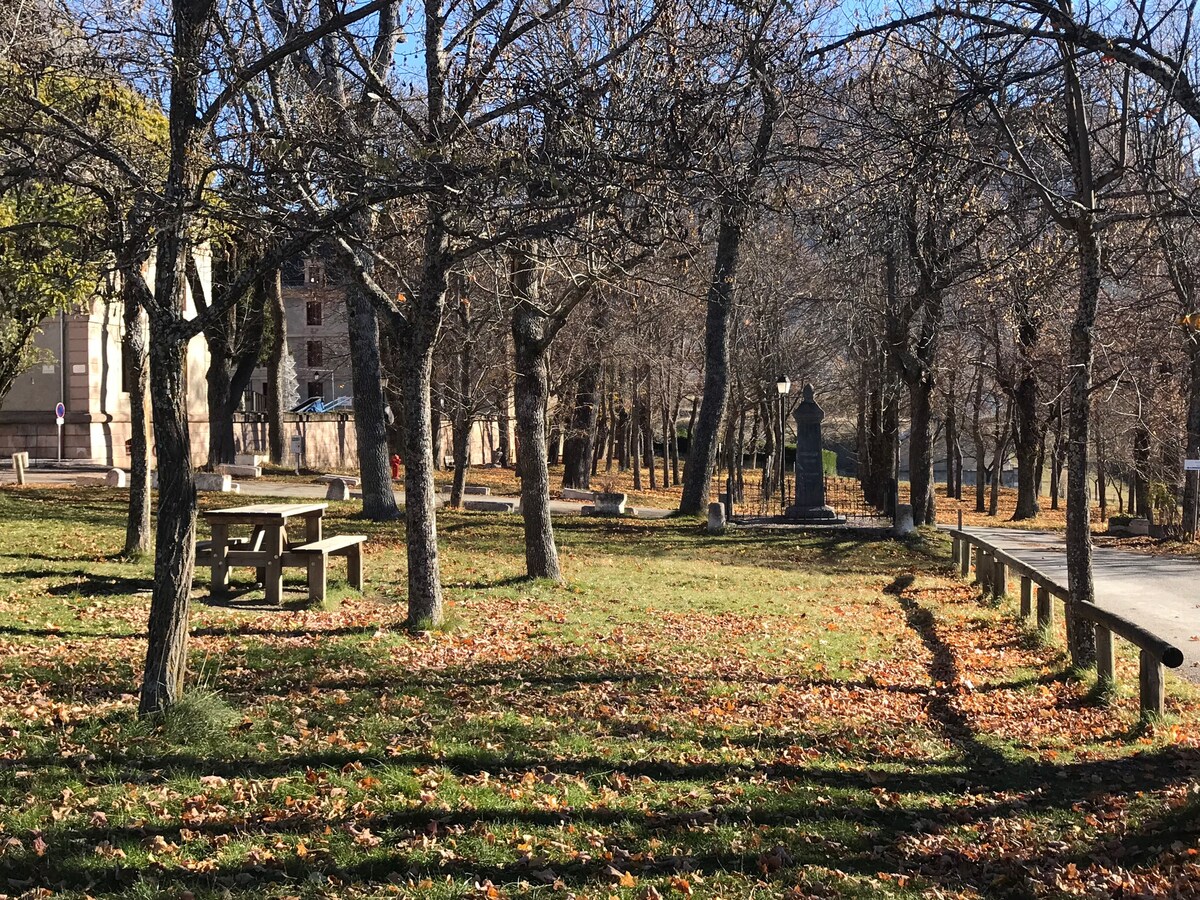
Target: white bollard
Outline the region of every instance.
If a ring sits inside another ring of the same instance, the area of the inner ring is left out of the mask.
[[[12,459],[17,485],[26,485],[26,471],[29,465],[29,457],[28,452],[19,452],[12,455]]]

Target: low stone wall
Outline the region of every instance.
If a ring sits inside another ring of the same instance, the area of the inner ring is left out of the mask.
[[[302,440],[303,454],[302,465],[308,468],[329,471],[356,471],[358,467],[356,432],[353,417],[343,413],[285,415],[285,465],[294,466],[297,462],[292,452],[293,438],[299,436]],[[235,443],[238,453],[268,455],[268,428],[265,420],[255,416],[235,420]],[[196,459],[207,459],[207,425],[206,421],[203,447],[198,449],[193,438],[193,452]]]
[[[68,413],[62,432],[63,440],[63,460],[107,466],[128,466],[128,457],[125,451],[125,443],[130,434],[129,421],[114,420],[107,416],[92,416]],[[52,415],[19,414],[0,414],[0,458],[6,458],[17,452],[28,452],[33,464],[59,458],[59,434]]]
[[[308,468],[334,472],[356,472],[358,467],[357,445],[353,413],[285,414],[285,465],[294,466],[296,462],[291,450],[293,436],[303,437],[304,457],[302,464]],[[129,421],[106,416],[88,416],[69,412],[63,430],[64,446],[63,459],[97,466],[127,468],[130,462],[126,447],[130,432]],[[58,430],[50,414],[0,414],[0,458],[6,459],[16,452],[28,451],[32,463],[58,459]],[[237,414],[234,424],[236,452],[268,455],[268,438],[265,417],[254,414]],[[471,465],[490,464],[498,440],[496,423],[484,421],[475,423],[470,440]],[[197,467],[205,465],[208,459],[209,423],[206,418],[188,421],[193,462]],[[452,444],[451,426],[444,422],[442,432],[443,456],[449,456]]]

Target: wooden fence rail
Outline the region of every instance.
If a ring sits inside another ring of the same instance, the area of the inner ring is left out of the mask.
[[[958,529],[951,529],[953,559],[964,578],[970,575],[973,555],[976,580],[988,594],[998,599],[1007,594],[1010,575],[1020,578],[1020,611],[1023,618],[1033,616],[1036,590],[1036,620],[1039,628],[1050,627],[1054,621],[1054,596],[1067,603],[1069,596],[1067,588],[1045,574],[988,543],[984,538],[963,530],[960,521]],[[1115,685],[1114,634],[1137,646],[1140,654],[1140,705],[1143,712],[1163,714],[1165,700],[1164,667],[1177,668],[1183,663],[1183,651],[1139,625],[1117,614],[1086,602],[1078,607],[1079,616],[1092,624],[1096,632],[1098,677]]]

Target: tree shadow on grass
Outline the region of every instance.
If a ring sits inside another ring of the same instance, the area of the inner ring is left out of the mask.
[[[611,887],[610,864],[644,879],[669,873],[700,874],[706,881],[738,873],[780,890],[806,876],[806,867],[829,867],[869,877],[882,870],[912,877],[914,886],[993,897],[1026,897],[1073,861],[1079,868],[1106,853],[1111,834],[1000,849],[986,842],[990,829],[1042,815],[1053,818],[1110,791],[1152,791],[1185,783],[1200,771],[1200,750],[1170,747],[1127,759],[1078,761],[1059,765],[1032,759],[1012,760],[986,743],[954,701],[960,668],[932,613],[906,592],[913,582],[896,581],[890,590],[928,651],[929,686],[797,680],[797,686],[828,686],[919,695],[934,728],[954,750],[949,758],[857,767],[853,749],[839,753],[832,738],[816,764],[797,762],[776,752],[796,741],[783,725],[753,737],[768,748],[761,758],[705,761],[682,753],[665,737],[642,759],[607,757],[589,744],[576,754],[552,743],[561,721],[538,729],[527,723],[482,722],[487,739],[434,751],[426,750],[431,717],[454,718],[453,692],[500,687],[564,694],[587,684],[612,683],[633,694],[679,677],[662,671],[619,669],[583,654],[487,663],[344,682],[344,686],[440,699],[446,706],[426,703],[421,717],[407,724],[392,749],[367,752],[341,748],[274,758],[236,758],[237,749],[220,758],[154,751],[107,755],[91,761],[67,761],[53,755],[0,762],[0,770],[80,767],[94,784],[163,783],[177,776],[307,780],[307,772],[389,772],[408,779],[414,770],[446,770],[460,777],[507,777],[530,771],[545,779],[576,776],[596,785],[646,778],[656,786],[644,805],[582,805],[561,809],[515,808],[500,799],[495,808],[427,808],[399,788],[397,801],[378,795],[368,821],[270,807],[197,822],[152,821],[100,826],[79,815],[47,829],[45,856],[28,852],[0,857],[0,876],[23,888],[61,886],[117,897],[144,877],[133,864],[97,864],[94,848],[104,843],[140,847],[155,836],[182,843],[182,827],[206,837],[269,835],[277,853],[269,862],[224,861],[208,874],[188,871],[170,861],[145,877],[178,890],[258,889],[326,874],[366,889],[385,885],[395,876],[511,884],[548,870],[569,889]],[[614,846],[640,852],[654,840],[672,843],[659,853],[609,859],[602,851],[563,862],[498,850],[483,860],[467,850],[442,858],[410,848],[420,835],[501,833],[558,828],[565,823],[613,835]],[[1193,810],[1170,812],[1120,833],[1120,841],[1131,849],[1122,863],[1152,865],[1163,845],[1198,831]],[[338,862],[290,852],[293,840],[343,839],[341,827],[353,822],[386,839],[381,848]],[[693,784],[771,785],[771,796],[732,802],[687,798]],[[721,835],[751,830],[769,851],[776,841],[787,849],[784,862],[763,864],[763,850],[746,850]],[[239,687],[249,696],[263,687],[260,672]],[[589,723],[611,738],[620,732],[608,721]],[[586,734],[587,717],[575,718],[576,731]],[[729,736],[713,735],[709,748]],[[321,689],[340,683],[336,674]]]
[[[72,579],[46,588],[44,592],[52,596],[72,596],[77,595],[95,597],[123,596],[140,593],[148,593],[153,587],[152,579],[147,578],[100,574],[86,569],[78,568],[71,570],[23,569],[0,572],[0,577],[29,580],[53,579]]]
[[[1036,784],[1050,789],[1026,799],[967,807],[912,799],[902,805],[883,806],[868,802],[878,784],[864,773],[803,766],[774,768],[772,778],[788,778],[792,789],[763,800],[682,807],[668,800],[660,807],[477,808],[452,810],[417,807],[403,800],[397,808],[381,807],[365,824],[389,841],[431,834],[500,833],[571,825],[620,835],[618,847],[636,851],[653,841],[671,841],[673,850],[614,859],[639,878],[694,873],[709,879],[730,872],[787,883],[809,866],[826,867],[833,853],[841,871],[871,876],[882,868],[953,891],[973,891],[989,897],[1030,897],[1031,880],[1075,863],[1082,868],[1105,850],[1104,836],[1070,845],[1020,846],[1007,853],[982,853],[960,830],[1086,801],[1090,785],[1122,770],[1111,762],[1085,762],[1062,767],[1061,778],[1050,777],[1053,766],[1034,764],[1021,774],[1027,790]],[[182,843],[182,828],[202,837],[265,835],[266,842],[286,851],[289,839],[313,842],[354,818],[349,814],[329,816],[269,809],[251,817],[218,817],[186,822],[137,822],[126,825],[98,825],[78,816],[46,834],[44,856],[10,854],[0,860],[0,874],[19,886],[86,887],[92,893],[119,893],[140,877],[132,867],[95,865],[94,846],[142,845],[156,836]],[[432,767],[467,775],[541,772],[543,777],[581,775],[603,783],[616,776],[653,779],[661,788],[673,782],[712,781],[746,774],[746,769],[733,766],[628,762],[589,757],[551,761],[542,756],[485,752],[446,756],[404,752],[385,760],[343,750],[288,758],[266,768],[259,761],[165,758],[130,759],[135,782],[144,782],[148,771],[163,776],[180,772],[231,777],[267,778],[364,766],[368,772],[387,765],[401,772]],[[403,843],[344,865],[282,853],[269,866],[228,862],[205,875],[169,865],[152,873],[159,884],[188,889],[256,885],[305,878],[314,871],[334,871],[341,880],[365,887],[384,883],[394,874],[510,884],[552,864],[514,851],[511,862],[482,862],[464,852],[441,859],[406,851]],[[1126,863],[1152,863],[1170,838],[1197,834],[1195,810],[1176,810],[1120,834]],[[1168,750],[1139,760],[1141,791],[1175,783],[1199,763],[1195,754]],[[608,857],[598,854],[553,864],[555,877],[573,889],[610,884]],[[938,783],[935,773],[917,771],[887,784],[887,791],[925,795],[953,787]],[[720,828],[755,830],[765,842],[757,852],[722,844]],[[764,853],[776,840],[787,849],[783,864],[763,870]],[[117,784],[127,775],[118,768],[111,776]],[[927,849],[931,836],[946,837]]]

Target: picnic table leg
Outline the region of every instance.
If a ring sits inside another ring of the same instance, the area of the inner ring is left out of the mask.
[[[255,551],[260,551],[264,548],[265,534],[264,526],[255,526],[252,532],[249,548]],[[260,566],[255,568],[255,579],[257,587],[261,587],[265,584],[266,578],[266,572],[265,568]]]
[[[284,547],[284,528],[280,526],[266,527],[264,547],[269,556],[265,570],[264,587],[266,602],[273,604],[280,604],[282,599],[282,555]]]
[[[306,536],[306,543],[316,542],[322,540],[322,515],[309,515],[305,520]]]
[[[347,556],[347,576],[350,583],[355,589],[361,592],[364,588],[362,549],[361,545],[356,545],[349,548]]]
[[[228,592],[229,584],[228,537],[228,526],[224,524],[212,524],[211,529],[212,534],[211,595],[222,595]]]
[[[313,602],[323,602],[326,596],[327,584],[327,555],[323,553],[313,553],[309,555],[307,566],[307,577],[309,600]]]

